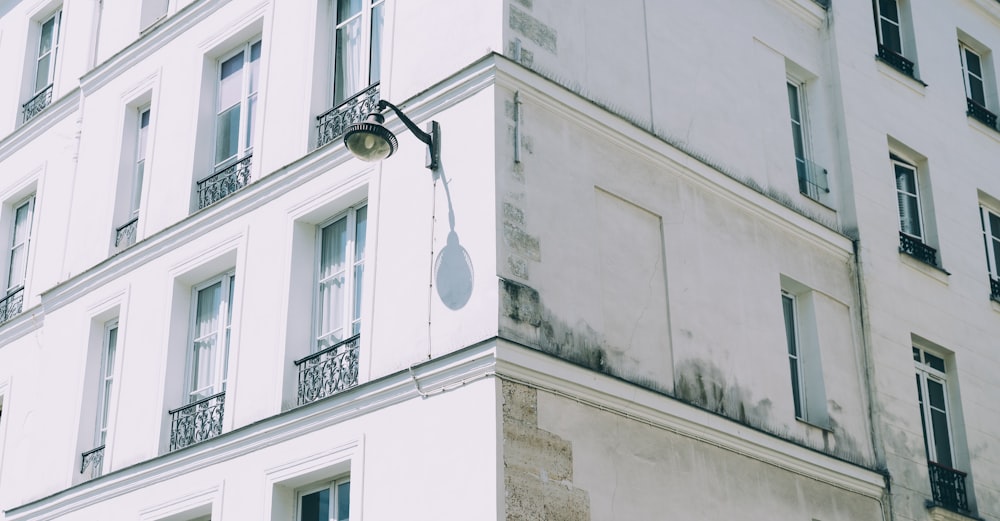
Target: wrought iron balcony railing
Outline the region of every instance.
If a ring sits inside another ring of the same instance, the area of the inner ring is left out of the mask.
[[[356,386],[358,382],[358,359],[360,335],[355,335],[328,348],[310,355],[294,362],[298,369],[298,404],[302,405],[337,393]]]
[[[116,229],[115,242],[115,253],[120,252],[135,244],[136,240],[138,218],[136,217]]]
[[[377,106],[380,99],[379,84],[375,83],[344,102],[317,117],[317,148],[323,147],[343,135],[349,125],[362,121],[371,113],[377,111]]]
[[[224,409],[225,392],[224,391],[168,412],[171,417],[170,451],[177,450],[222,434],[222,424]]]
[[[815,163],[807,159],[801,158],[796,158],[799,189],[801,193],[814,200],[819,202],[823,202],[822,197],[829,193],[828,177],[827,170]]]
[[[997,115],[990,111],[985,107],[971,98],[967,98],[967,116],[971,117],[990,127],[991,128],[996,129]]]
[[[0,323],[6,322],[22,312],[23,304],[23,288],[21,288],[8,294],[7,296],[0,300]]]
[[[990,278],[991,300],[995,301],[1000,302],[1000,280],[998,280],[992,276],[988,277]]]
[[[22,123],[26,123],[49,106],[52,100],[53,85],[51,83],[27,102],[22,105],[23,119]]]
[[[212,175],[197,182],[197,190],[198,208],[202,209],[225,198],[246,186],[251,180],[252,155],[248,155],[236,161],[220,168]]]
[[[885,62],[904,74],[915,79],[914,70],[914,63],[905,57],[881,44],[878,44],[878,57]]]
[[[966,473],[932,462],[928,462],[929,475],[934,503],[952,511],[964,514],[970,513],[965,483]]]
[[[81,462],[80,473],[83,474],[90,468],[90,474],[88,479],[93,479],[101,476],[102,474],[103,459],[105,446],[102,445],[81,454]]]
[[[936,254],[936,249],[926,244],[919,239],[915,238],[904,233],[900,232],[900,241],[899,252],[907,254],[925,263],[935,267],[939,267]]]

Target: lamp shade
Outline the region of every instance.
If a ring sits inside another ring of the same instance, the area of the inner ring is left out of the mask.
[[[382,117],[377,114],[371,114],[366,121],[353,124],[349,126],[344,134],[344,142],[348,150],[361,160],[371,162],[382,160],[392,155],[398,147],[398,141],[394,134],[381,124]]]

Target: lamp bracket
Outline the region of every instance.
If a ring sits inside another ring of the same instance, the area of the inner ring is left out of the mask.
[[[380,100],[378,103],[378,112],[384,111],[387,108],[392,110],[412,133],[421,141],[425,143],[428,147],[427,161],[426,166],[434,172],[440,167],[440,125],[435,121],[431,121],[428,126],[429,133],[422,130],[397,107],[388,101]]]

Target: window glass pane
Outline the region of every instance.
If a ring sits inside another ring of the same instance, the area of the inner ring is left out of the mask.
[[[908,167],[896,164],[895,168],[897,189],[908,194],[916,194],[916,181],[914,171]]]
[[[8,280],[8,290],[23,285],[23,276],[25,268],[26,250],[22,244],[13,248],[11,252],[11,257]]]
[[[248,93],[257,93],[260,74],[260,62],[261,42],[257,42],[251,46],[250,53],[249,80],[249,84]]]
[[[362,5],[362,0],[337,0],[337,23],[339,24],[346,20],[352,16],[357,14],[361,11]]]
[[[220,67],[219,101],[218,108],[223,109],[239,103],[242,95],[243,69],[244,53],[241,51],[236,55],[223,62]]]
[[[879,0],[879,12],[880,16],[887,18],[898,23],[898,13],[896,0]]]
[[[984,107],[986,103],[983,83],[981,79],[973,77],[968,77],[969,89],[969,97]]]
[[[372,8],[371,32],[370,71],[369,85],[380,81],[381,51],[381,47],[384,19],[384,2],[377,5]]]
[[[208,396],[212,393],[215,362],[215,348],[217,344],[219,311],[221,295],[221,281],[198,291],[195,317],[192,365],[192,401]]]
[[[968,72],[969,72],[980,78],[982,77],[981,62],[979,56],[970,50],[966,48],[964,49],[966,60],[966,65]]]
[[[930,460],[929,449],[930,445],[928,435],[926,417],[922,394],[921,379],[921,374],[916,375],[917,392],[918,402],[921,418],[921,423],[923,436],[925,447],[925,456]]]
[[[928,379],[927,385],[928,399],[932,409],[946,410],[945,395],[943,384],[934,380]]]
[[[216,154],[216,165],[220,164],[236,156],[238,151],[239,128],[240,112],[240,106],[236,105],[218,116],[217,121]]]
[[[919,217],[919,206],[916,198],[899,193],[898,200],[900,215],[900,230],[905,233],[914,237],[922,238],[922,232]]]
[[[55,21],[55,16],[42,24],[41,28],[39,44],[38,56],[41,56],[47,53],[52,49],[54,37]]]
[[[130,214],[133,218],[136,216],[140,206],[142,185],[144,174],[144,160],[142,160],[137,163],[133,181],[130,205]]]
[[[891,22],[882,19],[881,30],[882,42],[883,46],[897,54],[902,55],[902,50],[899,26]]]
[[[319,337],[325,341],[318,347],[321,349],[330,345],[343,336],[344,302],[346,296],[344,292],[346,270],[347,228],[347,219],[343,218],[323,228],[321,232],[320,259],[320,286]],[[326,338],[331,335],[335,338]]]
[[[798,362],[795,358],[790,358],[790,368],[792,388],[792,393],[795,417],[803,417],[799,385],[799,371]]]
[[[792,120],[797,122],[800,121],[799,98],[798,87],[790,83],[787,86],[787,91],[790,113]]]
[[[363,271],[364,269],[363,264],[355,265],[354,272],[354,286],[352,322],[352,335],[360,332],[359,329],[360,325],[358,322],[360,318],[362,290]]]
[[[243,150],[246,151],[252,149],[255,123],[255,118],[257,99],[257,95],[254,95],[249,98],[247,105],[247,113],[245,139],[243,146]]]
[[[783,311],[786,334],[786,342],[789,355],[797,355],[796,341],[794,319],[794,301],[790,297],[783,295],[782,298]]]
[[[914,361],[921,361],[920,356],[920,352],[916,347],[912,348],[912,353]]]
[[[924,355],[926,363],[933,368],[941,372],[945,372],[945,361],[941,358],[925,352]]]
[[[936,462],[949,467],[953,467],[951,452],[947,415],[944,412],[931,409],[932,427],[934,435]]]
[[[105,369],[104,367],[105,378],[110,377],[113,373],[114,362],[116,350],[118,331],[118,327],[113,327],[108,331],[107,348],[105,359]]]
[[[35,93],[39,92],[49,85],[49,69],[51,54],[48,54],[41,58],[38,62],[35,81]]]
[[[349,521],[350,482],[346,482],[337,485],[337,504],[336,521]]]
[[[355,254],[354,259],[356,263],[364,259],[366,238],[367,212],[367,207],[362,207],[356,211],[356,223],[355,246]]]
[[[334,101],[334,105],[338,105],[364,87],[364,71],[362,61],[365,53],[362,47],[361,18],[356,18],[336,30],[336,51]]]
[[[301,503],[301,514],[300,521],[329,521],[329,489],[324,489],[313,493],[302,496]]]

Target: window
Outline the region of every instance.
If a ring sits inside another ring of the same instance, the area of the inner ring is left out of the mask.
[[[916,374],[917,398],[920,414],[926,456],[928,463],[932,492],[935,502],[950,509],[965,512],[969,512],[969,504],[964,480],[967,474],[955,469],[956,465],[955,438],[953,429],[947,365],[945,359],[921,347],[913,346],[912,351]]]
[[[993,300],[1000,301],[1000,215],[984,206],[980,206],[980,217],[983,234],[988,273],[991,287],[991,297]]]
[[[143,0],[140,12],[140,30],[145,30],[149,28],[154,24],[166,16],[168,5],[168,0]]]
[[[218,69],[216,120],[216,144],[215,163],[216,167],[227,164],[239,157],[245,157],[251,155],[254,130],[255,113],[260,75],[259,71],[261,48],[261,40],[245,45],[219,60]]]
[[[815,312],[814,294],[808,287],[782,276],[781,302],[792,396],[792,402],[795,418],[821,428],[827,428],[829,424],[829,415],[827,409],[824,381]]]
[[[912,59],[906,57],[911,53],[905,49],[909,46],[906,37],[908,36],[904,30],[904,16],[908,14],[904,8],[908,6],[898,0],[873,0],[876,17],[876,29],[878,40],[878,57],[907,76],[914,77],[914,63]]]
[[[141,205],[143,185],[146,167],[150,118],[150,108],[147,106],[136,110],[135,133],[134,144],[135,148],[134,157],[129,166],[129,173],[125,181],[128,186],[118,193],[128,199],[127,213],[124,217],[125,222],[117,226],[115,232],[115,251],[120,251],[131,246],[136,242],[137,236],[138,221]]]
[[[299,513],[296,521],[348,521],[350,512],[350,483],[349,476],[326,484],[318,489],[308,489],[300,494],[298,503]]]
[[[0,300],[0,322],[8,320],[22,311],[23,303],[23,293],[25,282],[35,198],[33,194],[27,198],[20,201],[12,206],[12,217],[9,232],[9,250],[6,283],[6,290],[4,298]]]
[[[225,391],[228,356],[231,335],[232,305],[235,275],[227,274],[194,287],[192,299],[191,339],[188,357],[188,371],[186,401],[192,403]]]
[[[938,267],[937,253],[936,249],[928,245],[928,235],[924,220],[924,192],[925,188],[918,169],[916,165],[891,153],[890,157],[894,171],[897,198],[900,238],[900,252],[905,253],[931,266]]]
[[[786,84],[791,125],[793,149],[799,189],[801,193],[814,200],[821,202],[821,197],[829,192],[826,170],[809,159],[809,141],[807,117],[806,84],[790,77]]]
[[[959,42],[960,57],[967,100],[967,115],[968,115],[992,128],[996,128],[996,115],[988,109],[986,76],[986,65],[983,54],[979,52],[963,42]]]
[[[103,446],[106,441],[111,392],[114,379],[114,370],[115,358],[118,342],[118,320],[112,320],[105,325],[104,342],[102,349],[101,373],[100,380],[96,446]]]
[[[22,105],[23,122],[27,122],[49,105],[52,99],[52,89],[56,67],[62,13],[61,8],[53,14],[39,21],[37,29],[38,37],[37,53],[34,60],[34,69],[29,92],[30,99]]]
[[[334,79],[333,106],[338,105],[370,85],[378,83],[380,78],[381,46],[384,18],[384,0],[336,0]]]
[[[317,285],[316,351],[323,350],[360,333],[360,307],[364,265],[367,206],[360,206],[349,210],[343,215],[320,227],[318,233],[319,249]]]
[[[804,419],[804,403],[801,361],[799,354],[798,326],[796,325],[795,306],[794,296],[782,291],[782,304],[791,379],[795,418]]]

